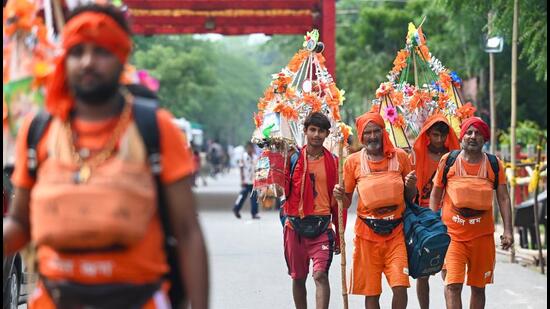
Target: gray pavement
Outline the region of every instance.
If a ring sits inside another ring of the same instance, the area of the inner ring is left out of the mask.
[[[261,220],[250,220],[248,201],[242,211],[243,219],[237,220],[230,211],[239,189],[237,173],[233,171],[228,175],[223,176],[214,181],[210,181],[207,187],[199,187],[196,191],[201,203],[209,203],[213,193],[225,193],[226,199],[212,198],[213,204],[223,202],[216,205],[199,205],[200,211],[199,216],[207,241],[210,259],[211,275],[211,307],[215,309],[293,308],[291,289],[291,281],[288,275],[283,254],[282,228],[276,211],[264,210],[260,212]],[[504,256],[498,256],[495,274],[495,284],[487,286],[487,308],[524,308],[541,309],[547,307],[547,277],[517,264],[510,264]],[[340,257],[335,255],[329,275],[332,290],[330,308],[342,308]],[[431,278],[431,308],[445,308],[443,293],[443,281],[438,275]],[[348,274],[351,265],[354,213],[350,213],[348,228],[346,232]],[[391,291],[384,278],[384,285],[380,303],[382,308],[391,308]],[[415,282],[411,277],[411,287],[408,291],[409,299],[408,308],[419,308],[415,290]],[[307,282],[309,308],[314,308],[315,287],[311,276]],[[364,308],[364,297],[349,295],[349,308]],[[469,289],[465,287],[463,294],[463,306],[468,308],[470,293]]]

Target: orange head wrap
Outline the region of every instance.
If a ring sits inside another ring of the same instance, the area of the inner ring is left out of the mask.
[[[363,143],[363,133],[366,127],[370,122],[374,122],[376,124],[381,127],[383,136],[382,137],[383,149],[385,157],[392,157],[395,152],[395,149],[391,141],[388,133],[385,129],[385,124],[384,120],[380,114],[375,112],[368,112],[356,118],[356,125],[358,137],[360,142]]]
[[[413,148],[413,153],[415,160],[417,179],[417,186],[418,192],[422,192],[423,188],[430,179],[432,175],[427,175],[426,167],[428,156],[428,150],[427,148],[430,142],[428,134],[429,129],[435,124],[439,122],[443,122],[450,128],[445,143],[445,147],[450,151],[460,149],[460,143],[453,129],[450,125],[446,117],[441,114],[436,114],[427,118],[423,125],[420,133],[416,139]]]
[[[53,115],[65,119],[74,105],[74,99],[67,85],[65,64],[68,51],[75,46],[84,43],[93,43],[107,50],[116,56],[122,64],[125,64],[130,53],[132,44],[131,38],[117,22],[109,16],[103,13],[95,12],[85,12],[74,16],[65,26],[62,33],[62,44],[63,50],[61,55],[56,61],[56,66],[49,83],[47,87],[46,100],[46,109]]]

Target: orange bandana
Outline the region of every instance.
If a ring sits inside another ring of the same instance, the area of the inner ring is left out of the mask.
[[[56,61],[56,67],[51,77],[50,82],[47,87],[46,100],[46,109],[53,115],[61,118],[66,119],[74,105],[74,99],[67,85],[65,64],[68,51],[75,46],[84,43],[93,43],[107,50],[116,56],[122,64],[125,64],[130,53],[132,44],[130,36],[109,16],[105,14],[97,12],[84,12],[71,19],[66,25],[62,32],[63,52]]]
[[[385,129],[385,123],[382,117],[379,113],[373,112],[367,112],[356,119],[356,125],[358,137],[360,142],[363,143],[363,133],[368,123],[373,122],[381,127],[383,136],[383,149],[385,157],[391,158],[395,152],[395,149],[391,141],[388,133]]]
[[[427,164],[428,156],[428,147],[430,140],[427,132],[432,126],[438,122],[443,122],[450,128],[445,143],[445,147],[450,151],[460,149],[460,143],[453,129],[450,125],[446,117],[440,114],[436,114],[427,118],[423,125],[420,133],[416,139],[413,148],[415,160],[417,179],[417,186],[418,192],[422,192],[423,188],[430,179],[432,175],[427,175],[425,165]]]

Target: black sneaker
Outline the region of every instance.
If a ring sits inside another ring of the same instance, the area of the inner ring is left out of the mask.
[[[253,214],[252,219],[260,219],[260,216],[256,215],[254,215]]]
[[[236,218],[241,219],[241,216],[238,210],[237,209],[233,209],[233,212]]]

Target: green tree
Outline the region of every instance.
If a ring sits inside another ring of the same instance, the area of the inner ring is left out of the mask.
[[[168,109],[177,117],[184,117],[189,120],[201,123],[204,127],[207,138],[216,139],[223,143],[240,144],[251,138],[253,127],[252,115],[256,108],[256,103],[269,81],[256,46],[245,43],[247,38],[229,38],[216,42],[193,39],[189,36],[166,36],[164,37],[139,37],[136,41],[136,50],[133,61],[138,68],[147,70],[160,81],[159,97],[162,105]]]

